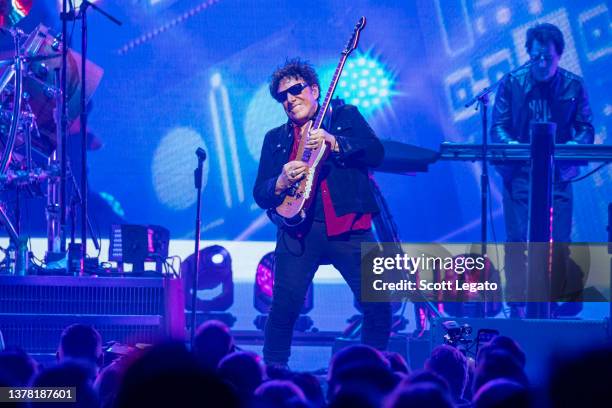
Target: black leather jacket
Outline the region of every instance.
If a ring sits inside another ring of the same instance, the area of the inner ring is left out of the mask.
[[[334,109],[327,131],[334,135],[339,144],[340,152],[331,154],[324,163],[321,174],[325,173],[335,211],[339,216],[351,213],[375,213],[379,210],[370,187],[369,168],[378,166],[383,161],[384,151],[381,143],[356,107],[351,105],[344,105]],[[281,173],[283,165],[289,161],[293,143],[293,135],[292,126],[288,123],[268,131],[263,143],[257,176],[253,191],[255,201],[263,209],[275,208],[283,202],[285,194],[275,195],[276,180]]]
[[[556,143],[560,144],[572,141],[582,144],[591,144],[594,140],[594,129],[591,123],[592,115],[583,81],[580,77],[559,67],[557,72],[547,87],[548,97],[550,106],[551,120],[557,124]],[[500,85],[496,95],[492,119],[491,140],[496,143],[505,143],[513,140],[523,143],[529,143],[529,114],[527,105],[531,98],[531,94],[537,85],[530,72],[531,68],[527,67],[507,76]],[[576,173],[571,165],[558,164],[558,168],[564,175],[564,179]],[[502,166],[502,175],[507,175],[509,170],[517,166]]]

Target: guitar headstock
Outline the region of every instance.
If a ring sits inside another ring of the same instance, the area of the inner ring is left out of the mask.
[[[366,20],[363,15],[359,20],[355,26],[354,30],[351,37],[347,43],[344,50],[343,49],[342,54],[346,55],[350,54],[354,50],[355,50],[358,44],[361,31],[362,31],[366,24]]]

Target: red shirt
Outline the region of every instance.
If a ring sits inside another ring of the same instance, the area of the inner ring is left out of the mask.
[[[370,213],[361,214],[355,213],[350,213],[340,216],[336,214],[333,204],[327,181],[326,179],[323,179],[320,184],[327,234],[329,236],[334,236],[343,234],[348,232],[360,230],[369,230],[371,226],[372,217]],[[289,161],[296,160],[297,153],[299,146],[301,136],[300,127],[294,125],[293,130],[294,141]]]

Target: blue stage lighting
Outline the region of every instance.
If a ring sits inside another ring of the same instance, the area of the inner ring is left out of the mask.
[[[287,121],[287,117],[281,105],[270,96],[267,84],[262,84],[253,95],[247,106],[243,127],[245,137],[248,150],[254,160],[259,160],[266,129],[270,129],[281,125]]]
[[[193,169],[197,164],[196,158],[194,154],[195,146],[201,146],[207,150],[206,146],[202,137],[196,130],[188,127],[176,127],[168,132],[159,143],[155,151],[151,168],[154,189],[159,201],[170,209],[177,210],[184,210],[189,208],[195,203],[196,197],[193,185]],[[207,186],[209,164],[206,160],[203,171],[203,189]],[[192,156],[192,160],[187,159]]]
[[[347,103],[357,106],[364,115],[368,116],[390,103],[391,97],[394,93],[393,89],[395,82],[392,73],[387,69],[385,65],[376,58],[368,54],[363,54],[357,53],[354,57],[350,58],[346,64],[337,86],[335,96],[342,99]],[[321,84],[324,90],[331,81],[335,67],[323,72]]]
[[[111,207],[113,212],[119,216],[122,217],[126,216],[125,215],[125,211],[122,206],[120,202],[111,194],[107,192],[99,192],[99,196]]]

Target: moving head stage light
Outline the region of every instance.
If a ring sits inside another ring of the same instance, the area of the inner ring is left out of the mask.
[[[232,259],[227,249],[218,245],[213,245],[200,250],[200,264],[198,274],[198,284],[195,308],[200,317],[198,317],[198,324],[203,321],[211,319],[221,320],[230,327],[234,324],[236,318],[229,313],[221,313],[227,311],[234,303],[234,287],[232,267]],[[195,272],[195,254],[191,254],[181,265],[181,272],[185,288],[185,305],[187,310],[192,310],[193,278]]]
[[[258,329],[263,330],[273,301],[273,287],[274,279],[275,259],[274,252],[270,252],[263,256],[258,265],[255,278],[253,304],[256,310],[262,313],[256,317],[254,323]],[[307,314],[313,309],[314,304],[313,286],[311,282],[307,292],[305,301],[295,326],[295,331],[304,332],[310,329],[313,325],[313,321]]]

